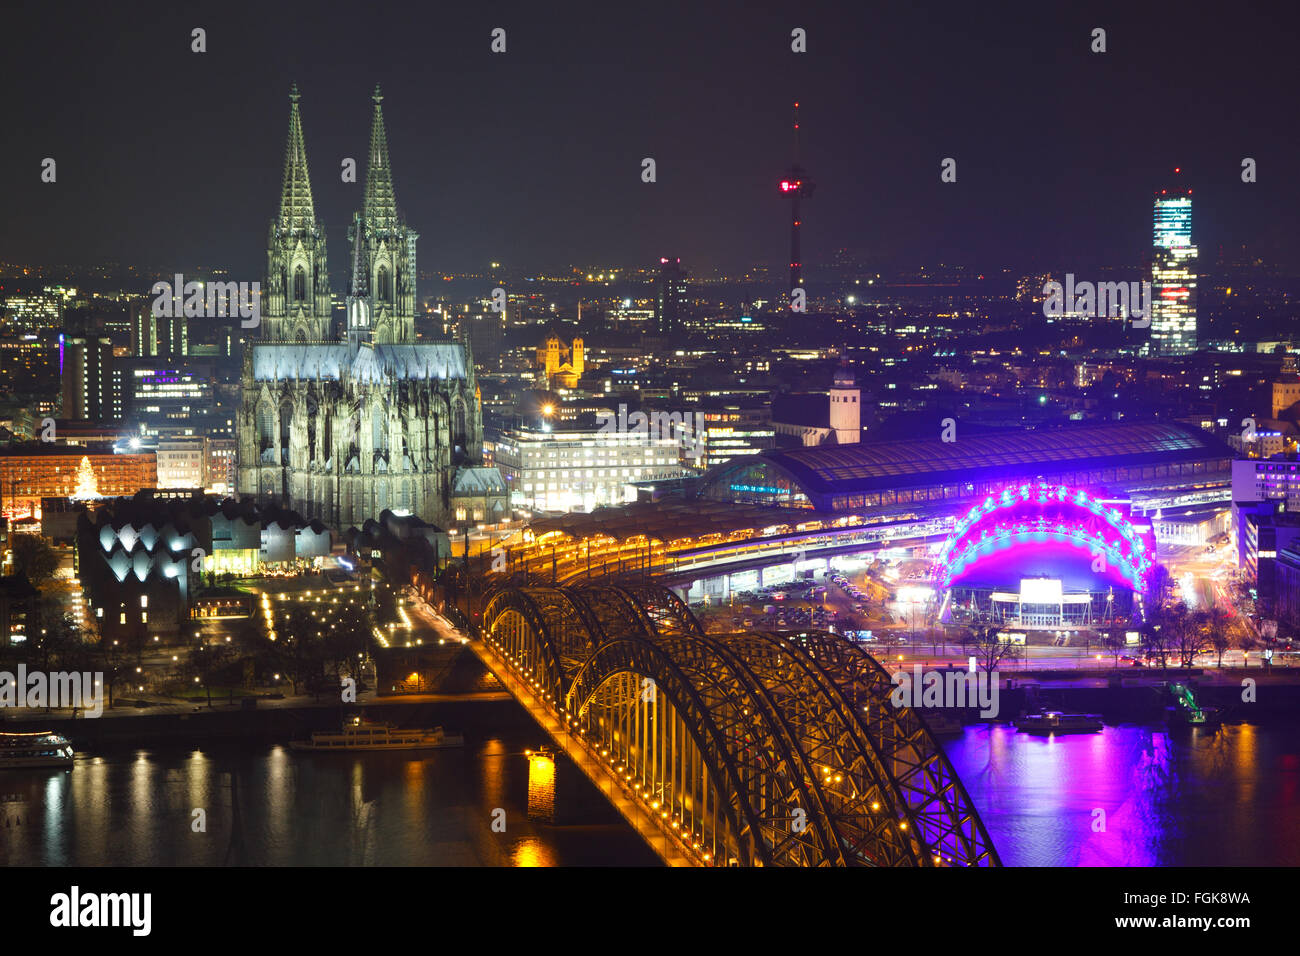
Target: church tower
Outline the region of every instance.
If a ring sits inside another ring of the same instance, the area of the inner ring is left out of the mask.
[[[371,99],[374,105],[363,209],[349,230],[349,238],[353,245],[353,273],[348,306],[348,337],[378,344],[407,344],[415,342],[416,264],[415,247],[418,234],[407,227],[397,208],[382,108],[382,93],[377,85]],[[359,324],[363,318],[368,324],[368,334]]]
[[[295,83],[290,92],[291,110],[279,216],[271,221],[268,240],[267,274],[261,307],[261,338],[265,341],[299,343],[322,342],[331,340],[331,307],[324,231],[315,216],[299,108],[299,94]]]
[[[861,393],[852,373],[844,364],[835,371],[829,395],[829,426],[833,433],[835,444],[856,444],[860,442],[861,430]]]

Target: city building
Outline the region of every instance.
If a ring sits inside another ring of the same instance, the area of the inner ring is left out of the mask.
[[[1272,382],[1271,418],[1275,420],[1285,419],[1295,422],[1300,419],[1300,408],[1295,407],[1300,401],[1300,374],[1297,374],[1296,355],[1289,353],[1284,356],[1280,376]]]
[[[1132,623],[1140,610],[1139,598],[1147,589],[1147,577],[1154,566],[1155,542],[1149,524],[1134,525],[1124,504],[1103,500],[1083,490],[1054,483],[1030,482],[1009,485],[961,518],[938,555],[943,589],[941,620],[956,624],[990,621],[1029,630],[1079,628]],[[1107,560],[1097,563],[1096,554],[1106,554]]]
[[[77,290],[60,287],[46,287],[40,293],[10,294],[4,300],[4,311],[7,315],[6,334],[16,336],[35,335],[46,329],[56,329],[63,325],[64,309],[75,299]]]
[[[1239,503],[1269,502],[1277,506],[1273,509],[1300,513],[1300,463],[1294,460],[1275,460],[1239,459],[1233,461],[1231,466],[1232,484],[1232,501]]]
[[[682,331],[689,316],[689,298],[688,275],[680,266],[680,258],[660,258],[660,273],[657,279],[654,315],[656,333],[660,336],[672,336]]]
[[[153,637],[173,639],[184,634],[201,594],[204,574],[252,575],[277,566],[319,565],[332,551],[332,536],[324,526],[278,507],[259,508],[251,503],[205,496],[175,497],[143,492],[82,511],[77,520],[77,565],[89,612],[93,615],[102,640],[117,640],[136,647]]]
[[[205,490],[217,495],[234,495],[236,486],[238,442],[234,439],[218,438],[207,438],[207,465]]]
[[[1275,566],[1275,589],[1274,610],[1277,620],[1288,623],[1288,631],[1293,636],[1297,636],[1297,629],[1300,625],[1300,544],[1293,544],[1278,550]]]
[[[495,460],[510,491],[510,506],[549,512],[589,511],[637,499],[631,483],[680,476],[683,471],[680,459],[681,440],[678,436],[588,429],[557,431],[522,428],[508,430],[496,444]]]
[[[740,456],[753,455],[772,449],[776,446],[775,432],[768,409],[726,404],[714,406],[705,405],[697,406],[691,413],[691,423],[681,431],[689,447],[683,447],[683,456],[693,468],[708,469]]]
[[[1192,201],[1190,189],[1175,195],[1163,189],[1155,198],[1153,259],[1151,268],[1152,308],[1150,331],[1150,351],[1158,355],[1180,355],[1195,352],[1197,345],[1197,281],[1196,264],[1198,250],[1191,240]]]
[[[582,337],[575,337],[567,347],[558,336],[552,335],[547,338],[543,346],[537,348],[536,367],[543,376],[548,389],[558,386],[571,389],[576,387],[585,370],[584,343]]]
[[[351,269],[344,340],[332,337],[324,234],[315,216],[296,88],[290,94],[290,120],[279,214],[270,227],[260,338],[245,349],[238,422],[238,493],[282,504],[341,529],[360,524],[388,509],[407,511],[444,527],[451,519],[451,486],[458,465],[478,465],[482,452],[481,408],[471,350],[467,342],[416,342],[416,235],[398,212],[379,89],[375,89],[369,155],[362,208],[350,228]]]
[[[131,351],[134,356],[142,358],[161,358],[175,360],[191,355],[188,318],[183,314],[173,315],[169,314],[155,315],[151,298],[131,305],[130,314]]]
[[[805,447],[832,444],[857,444],[861,439],[861,393],[851,372],[844,366],[836,370],[828,394],[790,394],[777,396],[773,401],[772,424],[779,441],[790,439],[789,443]]]
[[[115,372],[113,344],[110,337],[80,337],[66,338],[60,333],[61,387],[62,385],[63,418],[99,422],[120,421],[123,417],[122,379]]]
[[[159,439],[156,450],[157,461],[158,487],[166,489],[204,489],[207,484],[207,440],[204,436],[186,439]]]
[[[457,470],[452,490],[452,511],[457,527],[474,526],[497,526],[510,520],[509,496],[504,478],[498,467],[464,467]]]
[[[122,360],[122,385],[124,392],[125,417],[138,426],[143,434],[156,435],[170,424],[192,422],[210,413],[215,402],[211,377],[192,364],[158,365],[151,361]]]
[[[39,518],[41,499],[45,497],[69,497],[79,492],[79,479],[84,476],[83,461],[93,477],[94,491],[100,496],[132,495],[141,489],[156,488],[157,474],[156,456],[151,452],[135,454],[116,454],[107,446],[70,446],[53,443],[36,442],[29,444],[0,447],[0,509],[10,518],[30,517]]]
[[[1255,585],[1258,604],[1266,614],[1272,611],[1277,591],[1277,564],[1279,556],[1284,550],[1300,547],[1300,513],[1286,511],[1282,505],[1268,501],[1258,502],[1234,502],[1234,536],[1239,566],[1247,580]]]
[[[37,621],[39,592],[33,587],[25,574],[21,572],[0,577],[0,644],[20,644],[27,641],[32,632],[32,626]]]

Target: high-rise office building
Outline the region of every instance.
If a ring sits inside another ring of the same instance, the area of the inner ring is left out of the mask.
[[[1190,189],[1174,191],[1162,190],[1154,199],[1154,242],[1152,266],[1152,309],[1149,351],[1162,355],[1181,355],[1195,352],[1197,344],[1196,290],[1197,276],[1195,269],[1198,249],[1191,241],[1192,198]]]
[[[69,419],[103,422],[120,420],[123,416],[123,402],[120,376],[115,376],[113,346],[110,338],[89,336],[68,338],[60,334],[60,355],[63,417]]]
[[[189,356],[188,319],[183,315],[154,315],[151,300],[133,305],[130,326],[132,355],[144,358],[158,357],[175,359]]]
[[[661,258],[660,263],[661,267],[656,289],[655,310],[656,332],[660,335],[671,335],[681,332],[688,309],[688,273],[681,269],[679,258]]]

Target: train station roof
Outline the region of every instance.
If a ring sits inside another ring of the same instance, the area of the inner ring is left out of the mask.
[[[789,477],[812,502],[828,509],[830,496],[995,478],[1017,480],[1047,473],[1230,459],[1237,456],[1230,447],[1206,431],[1174,423],[1096,423],[1092,422],[969,435],[957,434],[955,441],[942,442],[937,426],[935,438],[832,445],[788,451],[774,451],[733,459],[714,468],[700,483],[703,494],[738,471],[757,466]]]
[[[529,527],[537,536],[556,531],[578,538],[604,535],[620,540],[644,535],[664,542],[686,538],[700,538],[714,533],[722,535],[749,529],[759,529],[834,519],[841,516],[825,515],[805,509],[786,509],[703,500],[671,498],[652,502],[634,502],[619,506],[599,508],[589,513],[571,513],[532,520]]]

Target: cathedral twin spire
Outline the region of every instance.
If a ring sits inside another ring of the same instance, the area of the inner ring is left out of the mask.
[[[280,210],[280,222],[288,230],[310,229],[315,226],[314,207],[299,106],[300,94],[295,82],[289,91],[291,107]],[[382,106],[383,95],[378,84],[371,98],[374,104],[362,217],[376,228],[393,229],[398,225],[398,216]]]
[[[376,228],[388,230],[395,229],[398,224],[398,217],[384,121],[382,111],[383,96],[377,84],[372,99],[374,105],[367,172],[365,186],[363,218]]]
[[[291,108],[280,211],[280,224],[287,232],[314,231],[316,226],[310,180],[298,103],[301,98],[295,83],[290,92]]]
[[[349,299],[366,300],[365,314],[375,310],[380,321],[379,335],[390,341],[413,341],[414,281],[415,276],[414,241],[418,236],[403,223],[397,208],[382,108],[383,96],[378,84],[372,94],[373,112],[362,208],[348,232],[353,246]],[[313,288],[304,293],[299,267],[306,265],[299,241],[319,241],[319,263],[324,264],[324,237],[316,220],[299,105],[300,95],[295,82],[290,91],[290,116],[279,217],[273,226],[267,287],[273,292],[264,311],[268,319],[262,335],[273,340],[326,340],[329,336],[328,276],[309,268]],[[313,315],[312,301],[323,294],[325,302],[324,315]],[[346,320],[349,331],[353,332],[353,308],[350,301]],[[300,316],[295,323],[295,305]]]

